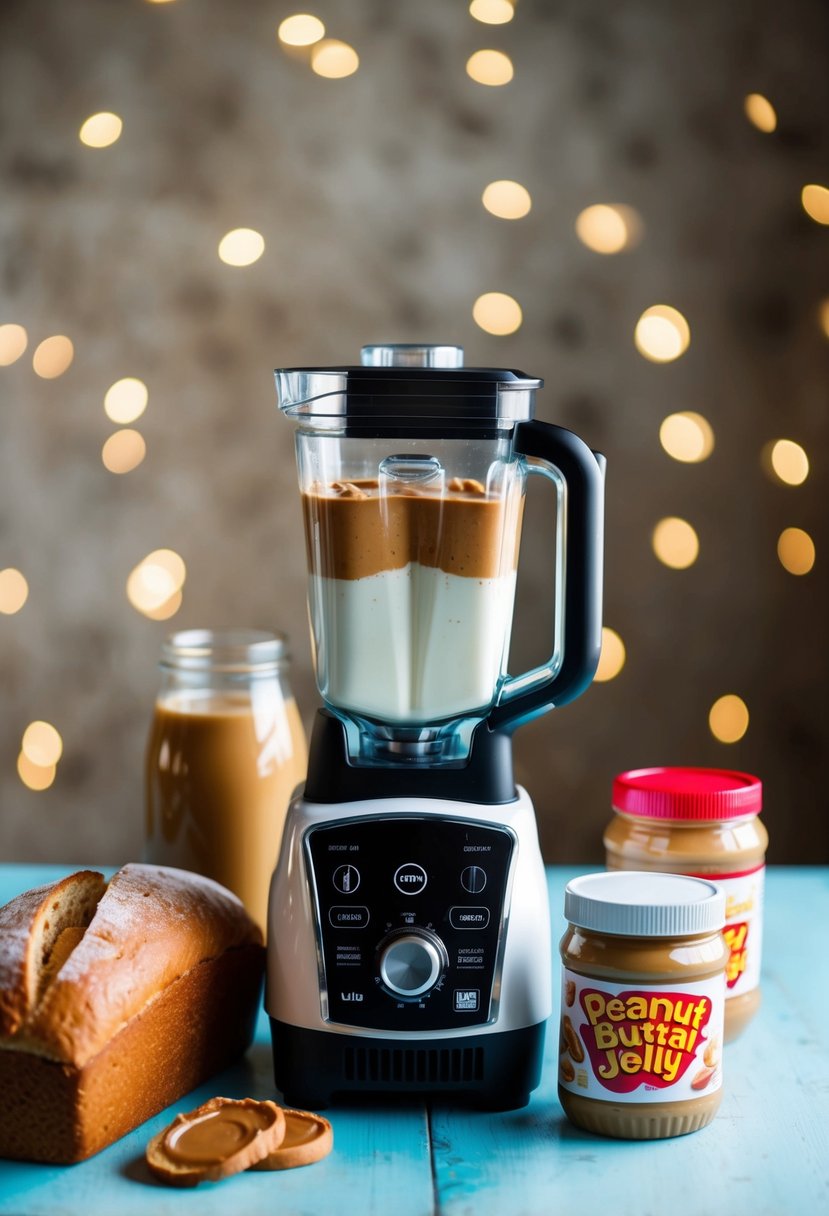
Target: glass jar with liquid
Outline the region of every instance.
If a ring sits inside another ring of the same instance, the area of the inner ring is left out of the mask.
[[[739,1035],[759,1010],[764,874],[768,833],[758,816],[762,808],[762,782],[753,774],[721,769],[664,767],[634,770],[617,775],[613,785],[613,817],[604,834],[608,870],[656,871],[690,875],[714,881],[726,895],[726,922],[723,932],[729,951],[725,1013],[725,1042],[729,1042]]]
[[[284,637],[275,633],[240,630],[190,630],[172,634],[162,646],[161,685],[155,705],[146,759],[146,857],[150,862],[196,871],[221,883],[239,896],[254,919],[265,929],[269,884],[278,855],[284,821],[292,793],[306,775],[307,747],[302,722],[287,680],[288,659]]]

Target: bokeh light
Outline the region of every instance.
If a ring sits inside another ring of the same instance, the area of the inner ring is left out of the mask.
[[[809,473],[809,463],[807,454],[801,445],[790,439],[780,439],[766,444],[762,453],[762,464],[769,474],[785,484],[795,486],[801,485],[807,478]]]
[[[322,77],[332,79],[341,79],[356,73],[359,67],[359,57],[355,49],[345,42],[334,39],[327,39],[315,44],[311,57],[311,67],[316,74]]]
[[[652,537],[652,545],[654,553],[661,562],[672,569],[686,569],[696,561],[699,551],[699,543],[697,533],[690,523],[678,517],[668,517],[659,521],[654,529]]]
[[[661,424],[659,434],[660,443],[667,454],[677,461],[688,463],[701,462],[710,456],[714,447],[714,433],[708,421],[700,414],[690,411],[684,411],[667,416]]]
[[[711,732],[718,741],[730,744],[739,741],[746,733],[749,723],[749,711],[744,701],[736,694],[726,694],[717,699],[711,707],[708,718]]]
[[[33,764],[22,751],[18,756],[17,765],[18,775],[25,786],[34,791],[42,791],[47,789],[54,783],[56,772],[56,765],[44,766]]]
[[[325,27],[322,21],[317,17],[310,14],[300,13],[287,17],[280,23],[277,33],[278,39],[285,45],[297,47],[306,47],[318,42],[324,37]]]
[[[119,380],[112,384],[105,394],[104,407],[107,416],[116,424],[125,424],[135,421],[145,410],[148,400],[148,390],[144,382],[139,379],[128,377]]]
[[[821,302],[819,309],[819,321],[824,334],[829,338],[829,297]]]
[[[816,222],[823,225],[829,225],[829,188],[816,184],[806,184],[801,193],[802,205],[807,214]]]
[[[528,214],[531,209],[532,203],[531,197],[527,188],[515,181],[505,179],[490,182],[484,190],[482,196],[482,204],[488,212],[499,218],[512,220],[522,218]]]
[[[156,621],[167,620],[176,614],[180,608],[183,601],[183,592],[179,589],[167,600],[156,607],[152,607],[145,609],[143,614],[150,619]]]
[[[229,231],[221,240],[218,247],[219,258],[225,263],[232,266],[243,267],[255,263],[263,254],[265,247],[264,239],[260,233],[255,230],[247,228],[240,228]]]
[[[797,576],[801,576],[809,573],[815,564],[816,552],[814,543],[810,535],[804,530],[794,527],[789,527],[782,532],[778,540],[777,547],[778,558],[785,569],[790,573]]]
[[[62,755],[63,745],[61,735],[52,724],[42,720],[37,720],[29,724],[24,732],[22,740],[22,752],[31,763],[40,767],[47,767],[56,765]]]
[[[758,93],[753,93],[746,96],[744,100],[744,111],[750,122],[759,130],[765,133],[772,133],[777,128],[777,114],[772,104],[762,95]]]
[[[160,549],[152,552],[144,560],[146,564],[157,566],[166,572],[170,577],[176,590],[182,587],[186,578],[186,564],[179,554],[170,549]]]
[[[37,375],[45,379],[52,379],[60,376],[68,369],[74,359],[74,347],[70,339],[64,335],[56,335],[43,340],[37,347],[33,356],[33,368]]]
[[[667,305],[654,305],[644,311],[636,325],[634,339],[637,350],[646,358],[654,362],[670,362],[681,356],[687,349],[690,343],[690,328],[684,316],[676,309]]]
[[[19,359],[25,351],[28,343],[28,336],[24,327],[18,324],[8,323],[0,326],[0,366],[9,366]]]
[[[22,573],[16,568],[10,567],[0,570],[0,613],[7,615],[13,615],[20,611],[26,602],[29,592],[28,582]]]
[[[624,665],[626,657],[626,652],[624,644],[618,633],[607,627],[603,627],[600,658],[594,680],[598,682],[605,682],[613,679],[620,673]]]
[[[512,20],[514,15],[513,3],[509,0],[471,0],[469,7],[469,12],[472,17],[482,23],[494,25],[505,24]]]
[[[110,436],[103,445],[101,455],[102,462],[108,471],[115,474],[125,474],[131,472],[141,464],[146,454],[146,444],[142,435],[136,430],[127,428],[119,431]]]
[[[521,307],[514,298],[504,293],[490,292],[479,296],[473,306],[473,318],[477,325],[487,333],[498,336],[505,336],[516,332],[520,327],[523,319]]]
[[[81,142],[90,147],[97,148],[108,147],[118,140],[122,132],[123,125],[122,120],[118,115],[110,112],[99,112],[87,118],[80,128],[79,135]]]
[[[466,70],[471,79],[480,84],[495,87],[506,85],[513,79],[514,71],[512,62],[508,55],[500,51],[491,49],[482,49],[472,54],[466,63]]]
[[[179,554],[169,549],[158,549],[147,555],[129,574],[126,588],[128,600],[137,611],[153,620],[166,620],[177,612],[182,602],[182,589],[186,576],[186,566]]]
[[[584,245],[593,251],[603,254],[615,254],[638,243],[642,233],[643,225],[640,215],[633,208],[620,204],[594,204],[581,211],[576,220],[575,229],[578,237]]]

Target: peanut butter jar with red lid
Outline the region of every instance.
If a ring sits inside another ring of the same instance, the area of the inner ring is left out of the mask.
[[[608,869],[682,873],[714,880],[726,894],[726,921],[724,933],[729,952],[726,976],[725,1042],[731,1041],[741,1033],[759,1008],[763,896],[767,832],[758,815],[762,807],[762,784],[757,777],[743,772],[703,768],[650,768],[621,773],[613,783],[613,818],[603,835]]]
[[[560,944],[562,979],[559,1096],[564,1112],[574,1124],[591,1132],[624,1139],[660,1139],[690,1133],[711,1123],[720,1104],[722,1088],[722,1046],[727,948],[722,934],[726,898],[713,882],[681,875],[633,872],[605,872],[573,879],[565,890],[565,915],[569,926]]]

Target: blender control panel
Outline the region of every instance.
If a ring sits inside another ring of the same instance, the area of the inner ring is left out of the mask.
[[[509,874],[516,839],[509,829],[472,820],[397,816],[345,820],[311,829],[306,836],[306,855],[315,893],[325,1017],[332,1022],[384,1030],[444,1030],[487,1023],[494,1015],[493,989],[501,964]]]

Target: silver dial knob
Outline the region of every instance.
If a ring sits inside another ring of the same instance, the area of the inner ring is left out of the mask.
[[[445,951],[439,938],[422,930],[400,933],[379,948],[379,971],[382,982],[387,991],[403,999],[413,999],[425,994],[437,983],[446,963]]]

